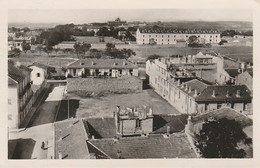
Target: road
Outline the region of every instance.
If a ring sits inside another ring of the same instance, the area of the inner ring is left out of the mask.
[[[65,86],[58,86],[58,84],[51,84],[49,91],[49,92],[43,102],[39,107],[35,113],[32,117],[27,127],[31,127],[44,124],[51,123],[54,121],[57,111],[59,107],[60,102],[62,99]]]

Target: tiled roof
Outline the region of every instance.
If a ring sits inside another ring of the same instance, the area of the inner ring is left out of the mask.
[[[80,59],[82,60],[78,60],[68,65],[68,68],[94,68],[92,69],[99,68],[120,68],[124,69],[128,68],[137,69],[138,67],[132,63],[124,59]]]
[[[71,120],[68,120],[54,123],[55,133],[55,158],[58,159],[59,157],[59,151],[62,155],[63,159],[89,159],[89,153],[86,141],[88,138],[85,130],[84,125],[81,119],[75,119]]]
[[[121,138],[116,141],[112,139],[105,139],[91,140],[89,141],[99,149],[109,156],[114,159],[122,158],[123,159],[134,159],[139,158],[137,159],[152,158],[195,158],[196,156],[187,139],[186,133],[176,133],[170,135],[169,138],[166,138],[162,135],[154,134],[156,135],[150,135],[146,137],[125,137]]]
[[[154,115],[153,122],[153,133],[165,133],[167,132],[167,128],[169,125],[170,129],[170,133],[173,133],[183,131],[187,122],[187,115],[183,114],[184,115]]]
[[[239,70],[237,69],[224,69],[229,75],[230,76],[234,78],[239,74]]]
[[[219,32],[215,30],[209,29],[183,29],[167,28],[139,28],[140,32],[143,33],[151,33],[168,34],[219,34]]]
[[[98,139],[105,138],[113,138],[116,134],[116,130],[115,119],[113,118],[91,118],[83,120],[84,125],[86,130],[90,137],[92,137],[94,134],[94,137]]]
[[[8,76],[12,79],[18,82],[19,83],[23,81],[28,75],[29,77],[32,70],[29,68],[23,65],[18,64],[20,63],[16,63],[14,62],[9,60],[8,63]]]
[[[201,92],[201,94],[196,97],[195,100],[198,101],[237,101],[247,101],[247,102],[251,101],[252,96],[251,98],[250,94],[251,94],[248,88],[244,85],[225,85],[221,86],[219,85],[215,85],[213,86],[209,86]],[[240,96],[238,96],[236,95],[238,90],[240,91]],[[215,92],[215,97],[211,95],[213,95],[213,89]],[[228,92],[228,97],[227,95]]]
[[[225,108],[216,110],[200,115],[195,116],[191,118],[191,121],[194,123],[204,122],[206,120],[212,118],[217,119],[226,118],[231,120],[233,119],[240,123],[242,127],[246,127],[252,125],[253,123],[252,119],[243,115],[243,114],[237,112],[233,109],[229,108]]]
[[[34,64],[29,65],[29,68],[31,66],[35,66],[46,70],[51,66],[43,64],[36,62],[32,63]]]
[[[170,84],[177,86],[177,87],[191,96],[193,96],[195,92],[196,89],[198,94],[202,92],[203,90],[207,88],[208,84],[205,83],[197,79],[194,79],[186,82],[185,82],[178,86],[178,82],[176,80],[175,83],[172,79],[170,82]],[[190,86],[191,90],[189,92],[189,88]]]

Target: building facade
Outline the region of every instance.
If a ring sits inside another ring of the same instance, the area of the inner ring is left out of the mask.
[[[152,43],[160,45],[165,45],[176,44],[178,40],[183,40],[187,41],[188,40],[190,36],[196,36],[199,40],[204,42],[205,43],[218,43],[221,41],[219,32],[214,30],[181,30],[170,28],[139,28],[137,31],[136,36],[136,40],[137,44],[152,44]]]
[[[8,62],[8,125],[10,129],[17,129],[26,117],[28,113],[34,102],[33,101],[33,93],[31,87],[31,69],[19,64],[20,63],[16,63],[9,61]]]
[[[67,70],[66,75],[68,77],[113,77],[118,77],[126,75],[131,75],[138,76],[138,67],[132,63],[124,59],[81,59],[83,60],[78,60],[74,62],[67,66]]]

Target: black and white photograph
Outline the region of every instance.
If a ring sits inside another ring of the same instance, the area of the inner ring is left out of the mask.
[[[221,160],[237,159],[251,162],[248,167],[254,167],[255,145],[253,130],[255,126],[255,116],[253,108],[253,91],[256,85],[253,81],[253,70],[257,65],[253,50],[255,45],[254,10],[246,6],[217,8],[197,7],[176,7],[172,4],[164,8],[145,8],[142,4],[136,8],[124,6],[116,0],[111,2],[109,9],[104,6],[89,8],[84,1],[81,8],[37,7],[23,8],[15,7],[6,9],[6,29],[0,29],[6,33],[4,41],[6,41],[4,60],[6,67],[7,97],[4,97],[7,111],[3,111],[7,122],[3,127],[7,131],[0,136],[6,137],[6,161],[33,160],[59,161],[66,160],[82,161],[95,160],[99,163],[112,159],[115,163],[120,159],[126,161],[137,160],[142,161],[155,159],[159,162],[181,160],[183,164],[190,159],[200,162],[214,159]],[[73,4],[73,0],[65,5]]]

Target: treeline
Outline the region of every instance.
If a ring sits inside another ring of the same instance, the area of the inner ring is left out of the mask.
[[[236,35],[249,36],[253,36],[253,31],[243,31],[239,32],[241,31],[231,30],[226,30],[222,32],[221,32],[220,36],[222,37],[225,36],[229,36],[234,37]]]

